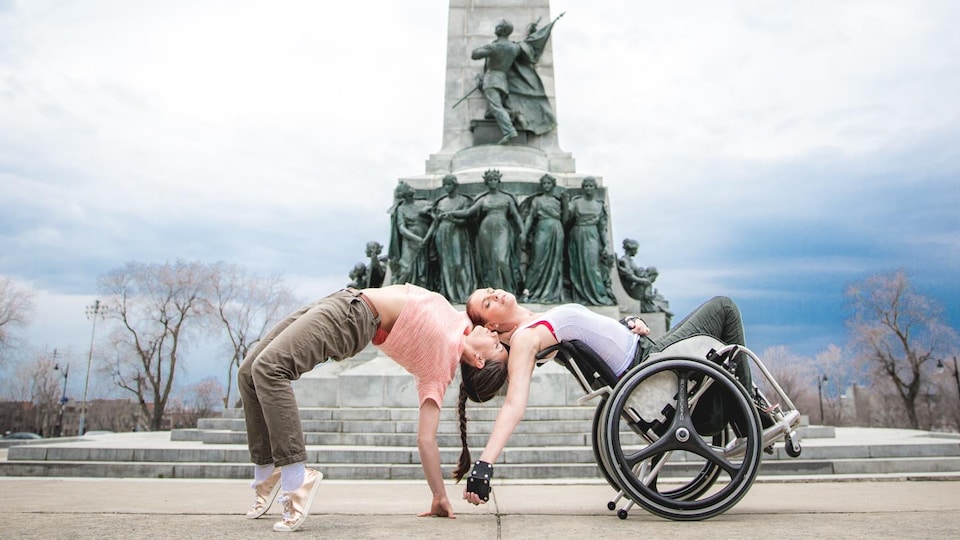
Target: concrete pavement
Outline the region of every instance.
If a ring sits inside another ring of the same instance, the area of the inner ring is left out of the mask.
[[[492,502],[476,508],[459,499],[463,485],[447,484],[458,519],[416,518],[416,514],[429,508],[430,492],[422,480],[363,481],[357,480],[324,480],[300,538],[393,538],[522,539],[531,538],[594,539],[645,538],[769,538],[960,538],[960,473],[951,470],[894,474],[888,468],[879,474],[761,475],[734,509],[705,522],[671,522],[634,507],[624,522],[605,508],[614,493],[602,480],[496,481]],[[253,497],[248,480],[151,479],[10,477],[0,477],[0,540],[28,538],[58,539],[199,538],[278,538],[271,525],[279,517],[276,507],[258,521],[242,517]],[[903,452],[917,460],[936,460],[944,440],[956,442],[956,436],[904,430],[837,428],[836,437],[804,440],[805,453],[815,456],[830,447],[848,448],[851,454],[865,449],[913,448]],[[171,441],[168,433],[106,435],[60,442],[46,441],[42,445],[152,448],[210,447],[201,443]],[[932,453],[917,451],[917,444],[935,449]],[[6,450],[0,449],[0,461],[6,460]]]
[[[671,522],[634,507],[627,520],[620,520],[605,507],[613,492],[606,484],[594,482],[539,483],[497,482],[490,504],[475,508],[458,498],[463,486],[447,485],[458,519],[418,518],[415,514],[428,508],[430,493],[424,481],[324,481],[300,536],[314,538],[455,538],[459,539],[582,538],[707,538],[957,538],[960,532],[960,476],[941,476],[939,480],[910,480],[905,476],[885,475],[874,480],[844,481],[836,477],[760,480],[732,510],[705,522]],[[186,480],[39,478],[0,478],[0,500],[5,511],[0,526],[0,538],[108,539],[115,538],[278,538],[271,528],[279,513],[276,506],[260,520],[247,520],[242,516],[253,496],[245,480]]]

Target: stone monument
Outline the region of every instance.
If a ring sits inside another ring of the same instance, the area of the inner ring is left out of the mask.
[[[473,211],[461,210],[444,215],[472,221],[477,285],[503,287],[530,303],[546,305],[578,301],[616,318],[619,314],[613,285],[616,275],[607,191],[600,175],[578,173],[572,155],[559,148],[552,43],[567,22],[551,16],[548,0],[471,2],[451,0],[449,10],[442,149],[428,157],[424,173],[401,177],[399,181],[416,189],[416,198],[434,202],[444,195],[443,178],[456,177],[460,194],[475,200]],[[569,230],[582,219],[590,220],[596,232],[587,245],[556,239],[553,251],[542,244],[557,227],[550,216]],[[586,268],[570,267],[570,259],[581,260],[584,248],[590,256]],[[493,224],[487,214],[499,218],[499,207],[506,206],[505,224]],[[442,286],[428,282],[418,284],[443,292]],[[549,194],[544,198],[543,178],[549,178]],[[443,268],[444,253],[437,249],[438,265]],[[455,303],[461,295],[446,295]],[[496,186],[490,185],[492,175],[497,175]],[[489,238],[494,229],[501,237]],[[588,177],[588,192],[582,189]]]
[[[574,301],[613,318],[639,313],[639,306],[620,285],[609,215],[609,195],[600,175],[577,172],[573,156],[559,147],[552,39],[562,39],[562,26],[571,22],[552,17],[548,0],[450,0],[449,11],[442,148],[427,158],[424,171],[399,178],[392,213],[386,282],[410,282],[444,293],[454,304],[464,301],[464,292],[485,285],[511,290],[534,311],[548,309],[551,305]],[[344,362],[322,364],[293,384],[301,406],[409,406],[418,402],[412,376],[371,346],[364,354]],[[550,363],[536,370],[529,405],[569,405],[583,394],[575,380],[562,368]],[[666,330],[661,314],[643,315],[654,336]],[[470,246],[472,258],[456,251],[446,261],[444,253],[451,245]],[[445,396],[444,406],[455,406],[457,381]],[[475,267],[460,272],[471,259]]]

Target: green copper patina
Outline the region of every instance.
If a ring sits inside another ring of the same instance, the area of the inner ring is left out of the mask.
[[[537,194],[527,198],[521,206],[521,212],[525,217],[526,241],[524,247],[527,254],[527,269],[525,275],[526,295],[522,298],[526,302],[550,304],[562,302],[563,284],[564,235],[563,216],[567,203],[567,192],[557,193],[556,178],[546,173],[540,180],[541,191]]]
[[[501,20],[495,27],[495,41],[472,50],[471,59],[484,61],[484,72],[481,83],[469,93],[481,88],[488,105],[487,117],[495,119],[503,135],[498,143],[505,144],[518,135],[517,130],[529,131],[540,136],[554,129],[557,123],[542,81],[536,70],[536,64],[543,53],[555,23],[563,14],[542,28],[538,28],[538,21],[527,25],[527,35],[524,40],[516,42],[509,39],[514,27],[508,20]]]
[[[607,250],[607,211],[603,201],[596,197],[597,183],[595,178],[587,176],[582,182],[581,189],[582,195],[571,200],[567,213],[566,220],[570,228],[568,242],[569,277],[571,282],[573,301],[589,305],[615,305],[616,301],[611,290],[609,276],[609,269],[612,256]]]
[[[477,255],[476,260],[480,282],[489,287],[500,288],[518,294],[522,292],[520,288],[522,281],[520,262],[519,239],[523,237],[523,224],[516,199],[513,195],[501,189],[501,173],[494,168],[484,172],[483,178],[487,191],[480,195],[469,208],[449,212],[445,215],[459,219],[474,219],[478,224],[476,236]]]
[[[443,179],[443,194],[432,204],[433,228],[432,236],[437,255],[439,270],[439,292],[455,303],[464,303],[477,284],[469,220],[457,217],[452,213],[469,209],[473,204],[473,199],[458,192],[459,184],[455,175],[446,175]]]

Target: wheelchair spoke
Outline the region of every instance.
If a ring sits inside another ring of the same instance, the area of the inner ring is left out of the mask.
[[[690,404],[691,394],[689,390],[692,382],[695,386],[694,399],[702,395],[701,389],[709,386],[709,383],[703,384],[691,379],[695,372],[687,370],[677,370],[677,388],[676,397],[677,409],[672,416],[669,427],[665,434],[644,448],[624,455],[625,461],[631,468],[648,459],[661,462],[666,461],[670,451],[681,450],[695,454],[716,465],[732,476],[739,470],[738,466],[725,458],[723,448],[709,444],[697,435],[692,420]]]

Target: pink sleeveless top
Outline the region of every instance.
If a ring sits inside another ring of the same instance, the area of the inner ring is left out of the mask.
[[[408,299],[389,334],[378,331],[372,343],[415,377],[420,406],[429,398],[441,406],[447,388],[456,374],[463,348],[464,337],[473,326],[464,312],[455,310],[442,295],[408,284]]]

